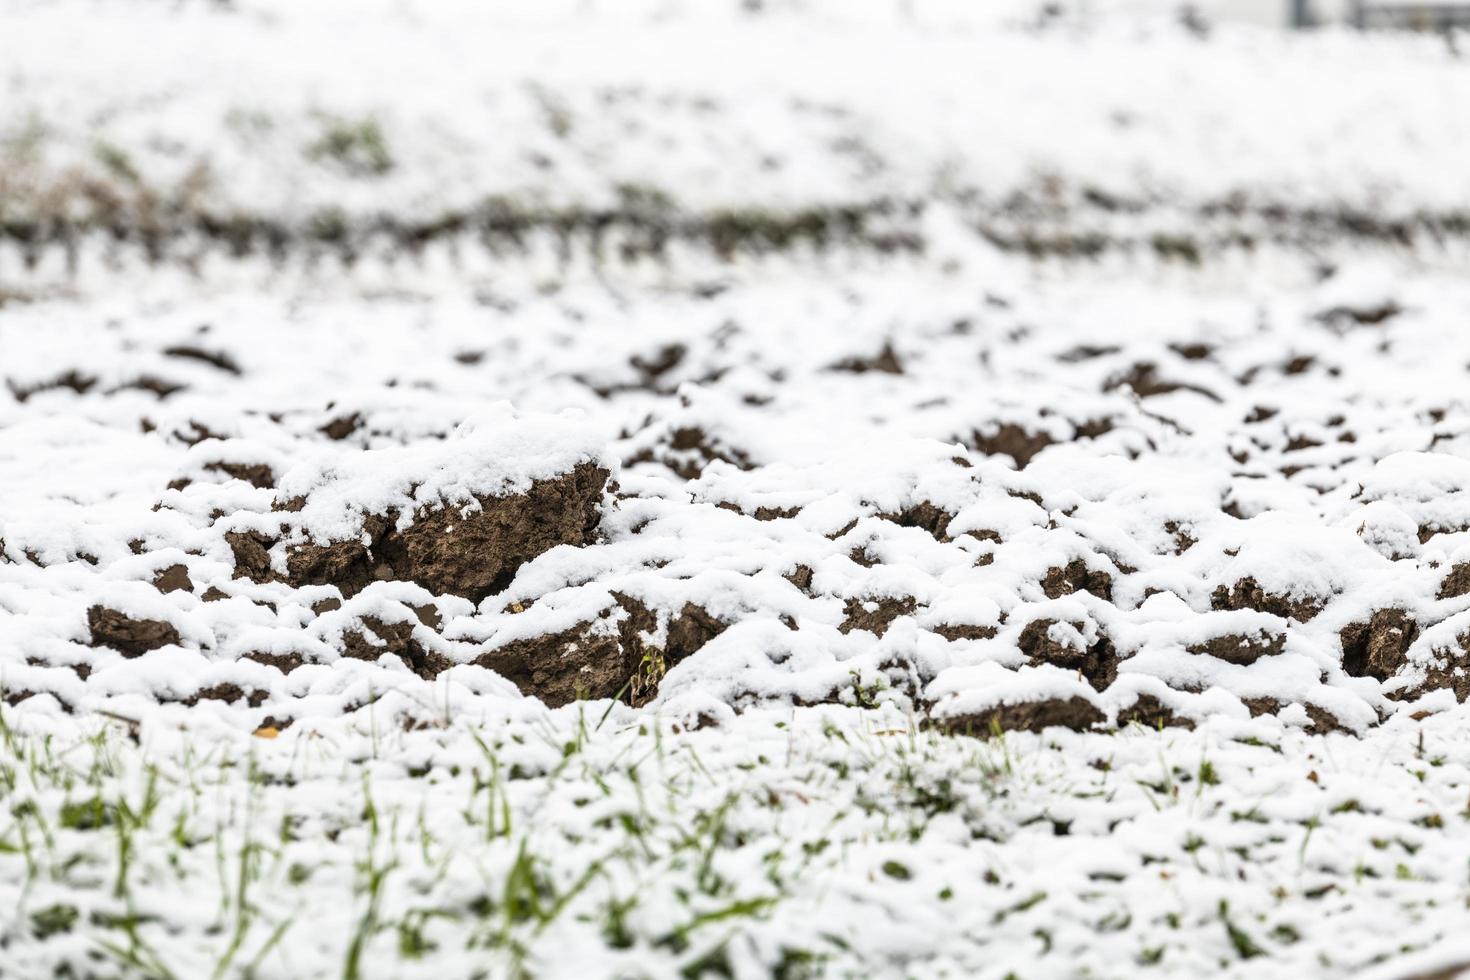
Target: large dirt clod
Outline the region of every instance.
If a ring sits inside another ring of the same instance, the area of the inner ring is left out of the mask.
[[[1406,652],[1418,634],[1418,624],[1401,609],[1385,608],[1374,612],[1367,623],[1352,623],[1339,633],[1343,651],[1343,670],[1351,676],[1370,676],[1384,682],[1393,676],[1406,664]]]
[[[478,601],[506,587],[522,564],[561,544],[588,544],[599,519],[598,505],[610,473],[593,463],[582,463],[558,477],[534,482],[524,494],[499,497],[475,496],[479,509],[469,513],[441,505],[427,505],[415,513],[412,523],[400,531],[397,512],[369,515],[363,520],[364,539],[296,544],[287,550],[285,581],[292,585],[335,585],[349,598],[376,580],[412,581],[435,593],[458,595]],[[256,532],[232,532],[225,535],[236,559],[236,576],[264,582],[280,577],[271,568],[269,549],[275,542]],[[297,501],[288,501],[277,508],[286,515],[301,510]]]
[[[1218,635],[1202,643],[1191,645],[1186,648],[1191,654],[1212,656],[1229,663],[1245,666],[1252,664],[1262,657],[1279,654],[1284,647],[1286,637],[1284,633],[1272,632],[1263,629],[1248,633],[1230,633]]]
[[[1319,600],[1311,597],[1301,598],[1274,594],[1267,591],[1252,577],[1245,577],[1230,587],[1219,585],[1211,595],[1213,609],[1219,610],[1235,610],[1248,609],[1271,614],[1305,623],[1321,612],[1324,604]]]
[[[560,632],[515,641],[485,653],[475,662],[509,679],[523,694],[534,696],[553,708],[581,699],[620,698],[637,706],[655,697],[660,681],[669,668],[693,654],[730,625],[690,602],[669,619],[662,647],[652,644],[660,616],[638,599],[615,592],[616,605],[605,610],[602,617]],[[606,620],[620,610],[625,615],[611,628]]]
[[[1028,624],[1022,631],[1018,641],[1019,648],[1036,664],[1046,663],[1077,672],[1097,691],[1105,690],[1116,678],[1118,657],[1112,643],[1105,637],[1100,638],[1085,649],[1080,649],[1055,641],[1050,635],[1050,630],[1058,621],[1050,619],[1039,619]],[[1074,623],[1074,627],[1081,633],[1084,624]]]
[[[136,657],[154,649],[180,643],[180,635],[172,625],[164,621],[147,619],[135,619],[121,612],[102,605],[94,605],[88,609],[87,616],[92,646],[105,646],[117,650],[126,657]]]
[[[984,737],[998,731],[1025,731],[1038,733],[1049,727],[1058,726],[1080,731],[1089,729],[1105,720],[1103,713],[1085,699],[1075,696],[1067,699],[1055,698],[1011,705],[1000,705],[980,712],[944,719],[938,722],[938,727],[951,734],[966,734]]]

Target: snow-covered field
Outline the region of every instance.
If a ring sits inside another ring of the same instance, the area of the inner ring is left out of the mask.
[[[1154,2],[572,2],[500,7],[454,2],[16,3],[0,5],[0,902],[1,977],[783,977],[1452,976],[1470,957],[1461,926],[1470,886],[1470,352],[1470,71],[1443,38],[1269,33]]]

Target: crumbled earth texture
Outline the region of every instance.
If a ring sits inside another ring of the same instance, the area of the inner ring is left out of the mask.
[[[1350,328],[1316,314],[1361,271],[1246,299],[1163,291],[1154,316],[1111,334],[1106,351],[1078,357],[1078,331],[1134,307],[1134,288],[1078,272],[1038,300],[1025,265],[989,258],[985,293],[936,270],[847,278],[840,299],[829,284],[735,280],[717,294],[662,295],[657,319],[622,314],[595,282],[517,296],[487,322],[478,301],[416,297],[412,359],[398,355],[396,300],[296,300],[289,318],[266,297],[116,311],[106,329],[68,300],[8,307],[0,326],[7,351],[3,441],[4,682],[8,701],[115,711],[149,694],[180,700],[227,684],[260,696],[229,702],[255,722],[358,709],[372,689],[514,691],[553,706],[600,697],[724,717],[758,703],[899,703],[942,726],[1124,725],[1134,718],[1272,715],[1362,733],[1398,713],[1445,709],[1464,695],[1470,465],[1459,373],[1430,366],[1454,362],[1464,289],[1408,277],[1396,289],[1401,314]],[[1199,383],[1162,392],[1112,384],[1119,370],[1141,360]],[[1024,450],[975,440],[1000,419],[1050,440]],[[904,370],[832,370],[830,365],[889,344]],[[127,377],[189,369],[168,398],[120,385]],[[923,301],[894,313],[886,297],[915,276],[928,277]],[[552,360],[527,338],[531,323],[572,340]],[[208,342],[236,371],[163,351],[200,343]],[[1317,367],[1285,372],[1280,350],[1314,357]],[[1390,362],[1416,374],[1412,387],[1384,384]],[[327,389],[309,373],[323,359],[341,372]],[[356,419],[350,432],[322,431],[342,416]],[[805,322],[802,344],[780,340]],[[48,384],[85,375],[97,385]],[[289,342],[296,359],[268,355]],[[375,343],[346,342],[368,328]]]
[[[0,7],[0,909],[0,978],[775,977],[1448,976],[1469,962],[1470,775],[1470,116],[1463,36],[1277,31],[1232,20],[1245,0],[559,0],[509,7],[458,0],[254,0],[185,4],[59,0]]]

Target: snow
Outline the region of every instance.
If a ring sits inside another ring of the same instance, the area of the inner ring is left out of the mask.
[[[1469,682],[1470,458],[1465,210],[1470,84],[1452,44],[1430,37],[1274,32],[1229,23],[1229,3],[1199,3],[1208,31],[1167,3],[916,0],[580,0],[513,6],[415,0],[105,5],[0,3],[0,888],[2,973],[86,976],[995,976],[1404,976],[1463,964]],[[361,540],[367,516],[475,509],[586,465],[610,473],[589,534],[525,559],[487,596],[449,594],[412,579],[292,584],[289,549]],[[623,663],[618,696],[547,706],[537,678],[592,652]],[[260,531],[276,575],[247,575],[236,534]]]

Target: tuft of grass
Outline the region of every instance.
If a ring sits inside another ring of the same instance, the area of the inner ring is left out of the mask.
[[[333,165],[352,177],[366,178],[383,176],[393,169],[395,162],[380,124],[372,117],[353,119],[338,117],[326,117],[323,134],[306,148],[306,156],[313,161]]]

